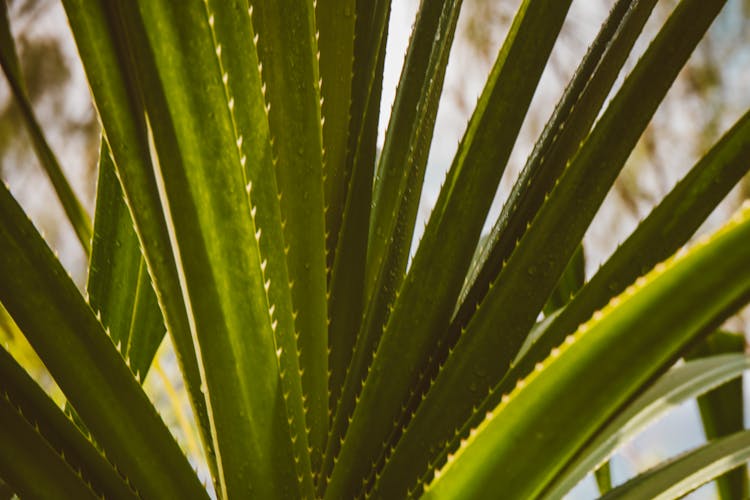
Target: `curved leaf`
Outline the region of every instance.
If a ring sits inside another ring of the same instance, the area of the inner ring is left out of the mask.
[[[641,475],[610,492],[604,499],[637,499],[648,498],[663,500],[681,497],[707,482],[747,462],[750,458],[750,431],[745,431],[715,440],[700,448],[657,467]]]
[[[55,498],[63,491],[74,498],[87,499],[97,499],[95,493],[57,451],[53,450],[35,428],[13,404],[4,395],[0,395],[0,437],[4,445],[0,448],[0,469],[4,477],[15,491],[25,498]]]
[[[149,0],[138,3],[138,10],[126,12],[133,50],[139,57],[138,75],[153,133],[154,164],[161,187],[185,304],[197,343],[204,392],[211,415],[211,427],[219,467],[217,484],[222,497],[258,495],[268,499],[283,496],[305,479],[297,473],[281,376],[281,362],[274,331],[278,324],[272,319],[273,311],[266,292],[267,285],[259,243],[262,233],[255,225],[243,167],[243,137],[237,133],[232,97],[228,94],[224,76],[221,43],[214,36],[211,6],[200,0],[179,3]]]
[[[358,372],[352,359],[367,298],[365,286],[366,260],[369,237],[373,180],[375,168],[377,134],[390,9],[390,0],[372,2],[360,0],[357,4],[358,13],[355,25],[354,54],[348,148],[345,163],[338,182],[346,184],[338,187],[339,193],[333,192],[331,202],[336,203],[335,196],[343,197],[342,217],[340,222],[327,227],[329,245],[336,240],[335,255],[329,251],[329,367],[329,408],[332,418],[336,415],[343,385],[348,371]],[[329,433],[326,448],[337,447],[343,430],[341,424],[334,423]],[[322,471],[324,477],[330,473],[332,453],[328,452]],[[326,212],[338,209],[329,205]]]
[[[744,115],[690,171],[640,224],[627,240],[621,245],[566,307],[556,317],[548,326],[525,356],[516,362],[504,379],[504,387],[509,390],[515,382],[533,369],[534,365],[598,308],[603,306],[611,297],[625,289],[628,284],[675,251],[689,239],[718,204],[750,169],[750,111]]]
[[[4,349],[0,347],[0,392],[4,393],[6,402],[18,410],[25,420],[32,424],[42,440],[52,449],[64,457],[65,462],[74,469],[96,492],[109,498],[128,499],[136,499],[136,492],[131,489],[105,458],[65,415],[57,406]],[[54,481],[51,476],[47,481]]]
[[[351,171],[347,171],[347,150],[348,146],[352,87],[357,0],[319,0],[315,3],[316,27],[318,39],[320,79],[323,145],[324,185],[325,189],[327,248],[327,265],[330,270],[333,265],[341,224],[344,214]]]
[[[400,423],[401,427],[407,423],[461,335],[464,329],[500,272],[506,260],[564,169],[570,157],[580,146],[598,113],[637,36],[648,18],[655,2],[651,0],[621,0],[616,3],[564,93],[513,188],[492,231],[479,245],[471,264],[450,326],[433,348],[428,366],[424,370]],[[395,470],[400,471],[407,466],[416,469],[423,467],[426,461],[408,459],[408,464],[396,465]],[[533,341],[531,332],[542,333],[541,327],[531,331],[520,348],[518,355]],[[432,433],[432,426],[426,426],[423,431]],[[528,280],[537,279],[529,274]],[[383,478],[390,473],[385,470]],[[531,273],[536,272],[536,263]],[[404,457],[414,455],[406,453]]]
[[[466,280],[451,329],[457,336],[459,328],[466,325],[517,244],[570,160],[588,134],[626,59],[655,5],[655,0],[617,0],[561,98],[515,183],[489,236],[478,251]]]
[[[443,469],[437,472],[425,494],[426,498],[450,498],[460,493],[462,498],[487,498],[501,491],[510,498],[525,498],[537,496],[561,468],[608,418],[703,331],[743,304],[750,294],[750,203],[725,226],[688,251],[656,268],[579,328],[525,379],[520,380],[516,386],[470,435]],[[681,300],[667,300],[678,292]]]
[[[407,468],[421,475],[422,468],[454,438],[465,422],[471,419],[492,389],[507,373],[543,307],[635,144],[682,66],[724,3],[699,0],[683,0],[669,19],[627,79],[562,175],[526,231],[437,375],[393,455],[391,462],[401,453],[400,461],[392,466],[396,476],[405,474]],[[531,349],[544,339],[544,334]]]
[[[720,385],[741,375],[743,370],[750,368],[750,357],[739,354],[728,354],[699,359],[672,369],[663,376],[651,387],[630,404],[600,431],[591,443],[585,446],[578,457],[562,472],[549,489],[544,493],[545,498],[561,498],[571,490],[589,472],[605,460],[620,446],[625,444],[647,426],[686,400],[700,395]]]
[[[0,299],[105,453],[129,479],[140,494],[157,498],[171,497],[203,498],[207,496],[192,468],[95,316],[74,284],[4,185],[0,185],[0,263]]]
[[[290,281],[285,252],[286,244],[284,238],[268,118],[257,53],[246,46],[247,40],[255,40],[247,0],[217,1],[210,0],[208,4],[213,18],[212,28],[216,43],[221,44],[221,67],[227,95],[231,101],[236,137],[242,137],[240,164],[244,166],[245,180],[252,188],[248,194],[252,207],[251,212],[256,228],[262,235],[259,241],[260,256],[265,266],[263,277],[268,286],[269,313],[277,325],[274,331],[277,350],[282,351],[279,357],[280,375],[283,389],[298,477],[302,478],[302,496],[311,496],[313,489],[313,475],[307,429]]]

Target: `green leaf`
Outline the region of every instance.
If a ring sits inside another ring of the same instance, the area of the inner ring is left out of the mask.
[[[361,478],[366,476],[373,461],[377,460],[401,410],[438,335],[447,325],[492,199],[542,70],[570,5],[569,1],[530,0],[522,4],[471,120],[409,272],[402,286],[373,361],[326,492],[327,499],[357,495]],[[457,244],[444,245],[449,240]],[[407,342],[403,332],[409,332]]]
[[[368,264],[365,295],[369,298],[383,288],[388,288],[386,304],[391,302],[404,277],[425,170],[448,59],[462,0],[444,0],[422,3],[418,12],[405,60],[375,178],[370,235],[368,246]],[[391,273],[395,278],[382,278]],[[389,269],[385,263],[393,264]]]
[[[258,36],[257,47],[259,59],[262,66],[261,77],[265,85],[265,96],[269,111],[269,120],[284,229],[285,242],[288,248],[287,261],[296,316],[295,323],[300,360],[313,467],[318,469],[326,440],[328,424],[328,390],[327,279],[320,96],[314,7],[312,0],[251,0],[253,25]]]
[[[583,286],[585,282],[585,259],[583,245],[580,243],[567,265],[561,277],[543,309],[544,316],[548,316],[557,310],[565,306]]]
[[[608,191],[655,110],[690,53],[720,9],[722,2],[705,2],[698,0],[684,0],[677,8],[616,95],[545,201],[440,370],[391,458],[394,475],[405,478],[407,468],[416,477],[426,465],[457,433],[508,370]],[[536,347],[547,335],[542,336],[532,348]],[[401,455],[398,462],[394,462],[396,455]]]
[[[333,265],[340,228],[344,214],[351,172],[347,167],[347,154],[353,71],[355,26],[356,22],[356,0],[320,0],[315,3],[316,26],[320,56],[319,63],[322,102],[321,109],[322,117],[324,181],[325,190],[327,247],[327,265],[330,270]]]
[[[649,498],[663,500],[682,497],[714,478],[747,462],[750,457],[750,431],[743,431],[730,436],[714,440],[706,445],[646,472],[610,492],[604,499],[636,499]]]
[[[449,444],[432,452],[444,454],[456,448],[460,438],[465,437],[469,429],[477,424],[484,414],[500,402],[500,397],[512,389],[518,380],[524,377],[575,329],[616,293],[625,289],[628,279],[633,280],[680,247],[701,224],[712,210],[747,170],[750,164],[747,160],[750,149],[750,115],[742,118],[664,199],[574,298],[567,306],[539,323],[531,330],[510,369],[490,395],[474,410],[468,424],[461,423],[463,431],[443,434]],[[442,411],[439,419],[427,428],[433,431],[445,418]],[[650,248],[649,252],[642,251],[644,247]]]
[[[93,312],[83,299],[75,285],[4,185],[0,189],[0,264],[0,299],[101,447],[141,495],[157,498],[206,498],[206,493],[184,455],[117,351]],[[15,452],[18,447],[9,446]]]
[[[45,440],[36,430],[33,423],[27,420],[23,414],[5,397],[0,394],[0,435],[3,445],[0,449],[0,468],[4,477],[15,491],[25,498],[55,498],[63,491],[72,498],[89,499],[96,499],[97,495],[57,451],[53,450]]]
[[[9,24],[7,2],[3,2],[0,8],[0,64],[9,82],[11,91],[19,107],[36,153],[41,165],[44,169],[81,244],[86,255],[90,255],[92,233],[90,217],[72,189],[63,171],[57,158],[47,142],[41,127],[35,115],[26,89]]]
[[[125,197],[157,295],[166,325],[174,346],[199,429],[209,467],[214,478],[218,476],[205,398],[200,390],[201,382],[197,358],[177,268],[152,161],[143,105],[140,93],[134,52],[128,47],[124,13],[133,16],[133,9],[118,2],[62,0],[84,68],[107,143],[110,148]]]
[[[216,42],[221,44],[221,67],[226,77],[226,91],[233,104],[233,116],[237,136],[243,136],[240,162],[244,167],[246,182],[252,186],[250,197],[253,208],[251,212],[256,228],[262,235],[259,241],[260,254],[265,266],[263,277],[269,285],[267,293],[273,320],[278,322],[274,331],[277,349],[282,350],[279,358],[281,383],[285,394],[285,403],[298,476],[303,478],[306,496],[312,495],[313,474],[307,433],[302,383],[294,321],[291,288],[285,253],[285,244],[268,120],[256,50],[247,50],[246,40],[255,40],[247,0],[213,1],[208,3],[213,17],[213,31]]]
[[[448,329],[439,340],[402,419],[401,426],[406,424],[461,335],[462,331],[474,314],[511,253],[567,164],[586,136],[635,40],[655,4],[654,0],[621,0],[616,3],[564,93],[513,188],[491,233],[480,242],[467,275],[455,314]],[[530,331],[518,354],[530,345],[533,339]],[[535,333],[542,334],[542,328],[534,328]]]
[[[132,490],[104,457],[75,426],[24,370],[4,349],[0,347],[0,390],[4,395],[6,404],[10,404],[28,423],[32,424],[41,439],[53,450],[64,457],[64,461],[78,473],[96,492],[109,498],[132,499],[136,498],[136,492]],[[45,481],[54,481],[51,477]]]
[[[542,360],[553,347],[557,345],[582,322],[639,276],[670,255],[688,240],[713,210],[750,168],[750,111],[744,115],[690,171],[640,224],[632,234],[614,253],[574,298],[546,328],[539,340],[522,359],[516,362],[504,378],[503,387],[509,390],[516,381],[531,371],[536,363]]]
[[[133,226],[132,220],[126,206],[108,147],[102,142],[99,163],[94,231],[87,286],[90,306],[100,314],[102,323],[137,378],[143,382],[165,332],[162,317]]]
[[[517,244],[570,160],[588,134],[626,59],[655,5],[655,0],[618,0],[580,64],[544,129],[525,165],[514,185],[490,234],[477,253],[464,286],[448,340],[455,343],[461,328],[466,325]],[[452,342],[446,342],[442,352],[453,346]]]
[[[750,295],[750,255],[747,250],[750,242],[750,208],[750,203],[723,228],[688,251],[658,266],[578,329],[525,379],[520,380],[516,386],[470,435],[458,451],[438,473],[426,491],[425,498],[491,498],[501,492],[511,498],[527,498],[537,496],[561,468],[608,418],[664,367],[672,363],[684,347],[745,303]],[[678,292],[681,300],[670,300]]]
[[[706,438],[710,441],[720,437],[727,436],[744,429],[744,414],[743,381],[739,379],[727,383],[708,394],[699,397],[697,401]],[[744,353],[746,345],[744,335],[720,331],[711,335],[689,353],[685,358],[692,359],[723,353]],[[744,498],[748,496],[747,467],[741,467],[717,479],[717,484],[720,497],[726,500],[737,498]]]
[[[617,448],[627,443],[650,424],[689,399],[698,396],[740,376],[744,370],[750,368],[750,358],[740,354],[723,354],[694,360],[670,370],[601,429],[593,440],[583,448],[579,454],[555,480],[545,494],[545,498],[561,498],[571,490],[585,475],[611,456]]]
[[[129,41],[138,57],[138,75],[153,134],[156,170],[161,181],[185,302],[199,350],[203,388],[211,414],[211,427],[219,468],[218,487],[221,497],[256,495],[270,499],[300,493],[294,488],[312,480],[297,473],[281,376],[282,352],[276,344],[274,310],[269,302],[259,242],[263,230],[254,225],[251,195],[246,188],[242,146],[244,138],[237,131],[232,99],[225,82],[221,42],[215,38],[211,6],[199,0],[179,4],[151,0],[140,2],[138,12],[123,12],[134,35]]]
[[[362,258],[367,253],[368,264],[366,276],[363,260],[357,275],[337,257],[331,288],[332,319],[330,333],[332,339],[348,340],[347,344],[332,345],[331,398],[337,401],[346,372],[346,380],[339,404],[334,407],[336,414],[327,452],[329,471],[334,454],[338,452],[339,439],[344,431],[381,334],[391,305],[405,274],[425,169],[449,53],[461,5],[460,1],[424,2],[419,11],[406,58],[375,182],[374,209],[371,219],[369,241],[367,234],[351,234],[370,246],[362,249]],[[346,311],[348,321],[337,321],[337,308]],[[362,190],[352,185],[352,202],[360,197]],[[358,226],[347,219],[344,231]],[[356,244],[342,238],[341,244]],[[363,300],[368,304],[363,318]],[[358,331],[355,344],[351,333]],[[361,300],[354,304],[353,296]],[[336,287],[341,282],[343,291]],[[338,347],[339,356],[333,347]]]
[[[337,182],[340,186],[331,195],[331,200],[327,210],[341,210],[343,214],[338,225],[334,219],[327,228],[329,245],[336,240],[335,255],[330,250],[328,255],[329,273],[329,410],[332,416],[336,414],[341,392],[351,361],[367,296],[364,287],[373,181],[376,160],[378,127],[389,19],[391,8],[391,0],[358,0],[356,4],[357,14],[354,28],[353,65],[348,144],[344,167]],[[334,429],[329,432],[327,446],[338,447],[341,430]],[[331,453],[326,453],[326,461],[322,468],[323,477],[329,476],[332,465]],[[336,208],[336,198],[341,198],[343,207]],[[321,492],[325,482],[319,482]]]

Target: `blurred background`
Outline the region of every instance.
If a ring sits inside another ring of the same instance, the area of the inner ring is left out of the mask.
[[[730,0],[675,82],[599,212],[585,238],[587,276],[591,275],[707,149],[750,107],[750,0]],[[60,1],[53,0],[0,0],[8,2],[13,33],[34,110],[75,191],[89,212],[93,212],[99,133],[99,125]],[[520,0],[465,0],[450,60],[418,216],[415,248],[457,146]],[[80,287],[86,282],[87,261],[49,182],[38,163],[4,77],[0,79],[0,174]],[[613,0],[574,0],[568,18],[540,83],[486,223],[486,231],[492,226],[505,198],[570,77],[610,9]],[[705,440],[695,403],[683,405],[622,448],[612,460],[613,479],[616,484],[665,458],[696,446]],[[190,414],[170,345],[166,341],[145,386],[196,466],[202,462]],[[419,0],[395,0],[392,7],[379,132],[381,145]],[[58,401],[62,398],[49,375],[0,307],[0,340]],[[660,0],[614,88],[620,84],[678,0]],[[750,177],[746,177],[700,229],[698,236],[716,227],[750,194]],[[571,498],[593,498],[597,492],[593,479],[588,478],[571,494]],[[731,331],[749,333],[750,315],[747,310],[726,325]],[[694,492],[690,498],[714,498],[713,484]]]

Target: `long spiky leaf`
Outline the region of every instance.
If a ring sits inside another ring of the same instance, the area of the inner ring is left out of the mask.
[[[683,348],[718,320],[723,320],[728,310],[734,311],[746,302],[750,291],[750,252],[750,207],[749,203],[724,227],[683,254],[660,265],[580,327],[526,378],[521,380],[496,408],[488,412],[484,420],[436,475],[426,492],[426,498],[445,498],[459,493],[463,498],[488,498],[497,493],[497,485],[502,484],[503,494],[520,498],[535,497],[596,429],[665,365],[670,364]],[[682,300],[665,300],[675,293],[679,293]]]
[[[435,338],[447,324],[480,232],[501,175],[539,78],[570,5],[568,1],[529,0],[522,4],[475,111],[414,260],[389,319],[369,372],[326,492],[327,499],[358,494],[360,478],[365,477],[370,464],[378,458],[393,422],[397,418]],[[443,245],[448,237],[457,245]],[[404,341],[403,332],[409,332],[408,342]],[[451,261],[450,268],[440,264]]]
[[[59,262],[5,186],[0,184],[0,243],[4,250],[0,255],[0,272],[4,278],[0,283],[0,299],[44,363],[95,439],[142,495],[157,497],[171,496],[205,498],[206,494],[192,468],[109,338],[101,324]],[[48,335],[52,329],[57,335]]]
[[[617,94],[542,206],[464,331],[431,386],[394,453],[402,455],[394,471],[401,473],[408,467],[416,474],[444,444],[450,442],[492,389],[505,375],[588,227],[604,197],[661,100],[689,55],[721,8],[722,2],[704,2],[700,0],[684,0],[677,8]]]
[[[103,129],[103,135],[109,147],[148,269],[167,328],[174,345],[191,404],[195,413],[208,464],[213,476],[217,477],[216,461],[205,398],[200,389],[201,384],[198,362],[171,243],[152,161],[144,110],[136,73],[136,57],[128,43],[127,20],[123,13],[132,15],[133,10],[117,2],[64,0],[63,4],[84,68]]]

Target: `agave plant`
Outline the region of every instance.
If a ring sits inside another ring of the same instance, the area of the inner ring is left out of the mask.
[[[572,0],[523,0],[474,111],[412,260],[409,253],[446,67],[462,1],[421,0],[382,151],[376,145],[390,2],[386,0],[62,0],[103,130],[93,228],[45,141],[26,94],[3,3],[0,60],[43,163],[82,245],[90,255],[86,291],[81,293],[6,187],[0,185],[0,300],[68,399],[63,412],[4,350],[0,348],[0,478],[23,498],[342,498],[559,498],[595,469],[603,492],[610,489],[606,461],[619,444],[681,400],[702,394],[738,376],[749,364],[741,337],[715,330],[750,299],[750,206],[740,210],[717,231],[685,247],[694,232],[750,167],[750,114],[746,114],[710,149],[588,281],[583,278],[581,239],[649,121],[689,56],[725,3],[721,0],[681,0],[619,89],[612,87],[657,0],[618,0],[557,104],[490,233],[478,244],[489,209],[530,103]],[[743,431],[737,386],[725,386],[700,400],[710,442],[607,492],[613,498],[677,497],[720,475],[719,490],[726,499],[747,496],[745,470],[736,470],[750,455],[750,433]],[[213,484],[205,486],[142,389],[142,384],[166,330],[177,355]]]

